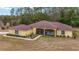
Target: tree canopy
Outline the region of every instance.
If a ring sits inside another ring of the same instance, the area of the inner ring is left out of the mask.
[[[39,21],[44,20],[53,21],[51,22],[56,21],[61,22],[69,25],[76,26],[78,27],[79,25],[79,8],[77,7],[32,7],[34,8],[28,7],[15,7],[17,8],[12,8],[10,11],[11,15],[0,16],[0,21],[3,21],[5,23],[3,24],[10,23],[11,27],[12,26],[20,24],[29,24]]]

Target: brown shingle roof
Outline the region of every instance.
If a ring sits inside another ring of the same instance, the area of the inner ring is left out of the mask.
[[[68,25],[58,22],[51,22],[43,20],[44,21],[42,21],[35,23],[34,23],[30,25],[20,25],[13,27],[13,29],[20,30],[27,30],[33,28],[33,27],[43,29],[53,29],[66,30],[72,30],[72,27]]]
[[[32,28],[32,27],[28,25],[22,25],[24,24],[20,25],[19,25],[12,28],[12,29],[21,30],[27,30]]]
[[[35,23],[31,24],[30,26],[42,29],[53,29],[66,30],[72,30],[72,27],[68,25],[58,22],[51,22],[43,20],[44,21],[42,21]]]

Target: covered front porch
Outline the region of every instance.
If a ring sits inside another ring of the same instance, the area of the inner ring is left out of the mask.
[[[56,37],[57,30],[56,32],[55,28],[54,30],[52,29],[38,29],[40,28],[36,29],[36,34],[45,35],[43,36],[48,35]]]

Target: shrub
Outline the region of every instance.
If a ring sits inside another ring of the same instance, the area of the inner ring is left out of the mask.
[[[6,34],[9,36],[20,37],[26,38],[25,37],[27,36],[23,36],[12,34]]]

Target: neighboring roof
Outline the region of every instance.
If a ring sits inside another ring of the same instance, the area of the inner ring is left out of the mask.
[[[12,28],[12,29],[21,30],[27,30],[32,28],[32,27],[28,25],[22,25],[24,24],[20,25],[19,25]]]
[[[30,26],[42,29],[54,29],[67,30],[72,30],[72,26],[67,25],[59,22],[51,22],[43,20],[44,21],[42,21],[35,23],[31,24]]]

